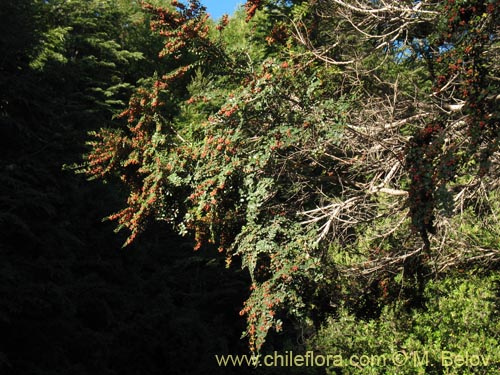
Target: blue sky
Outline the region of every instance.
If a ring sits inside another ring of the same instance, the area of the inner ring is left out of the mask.
[[[207,11],[215,20],[222,16],[224,13],[231,14],[235,11],[239,4],[243,4],[246,0],[199,0],[203,5],[207,7]]]

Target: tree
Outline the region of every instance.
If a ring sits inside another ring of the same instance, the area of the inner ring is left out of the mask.
[[[498,112],[494,104],[498,95],[496,54],[498,49],[498,3],[450,1],[385,1],[375,2],[330,0],[305,2],[247,1],[247,24],[259,31],[253,41],[269,45],[264,54],[245,57],[233,46],[225,44],[224,32],[241,19],[223,19],[212,33],[203,9],[196,0],[186,5],[173,1],[170,8],[145,5],[153,15],[153,28],[166,38],[162,56],[168,61],[166,74],[157,76],[134,95],[124,115],[129,125],[97,132],[85,171],[94,178],[119,175],[131,189],[127,207],[111,217],[131,230],[130,243],[151,217],[170,222],[182,233],[193,233],[197,250],[205,243],[212,243],[227,255],[228,264],[238,257],[252,277],[251,294],[240,314],[247,316],[247,333],[252,351],[260,350],[271,327],[280,331],[283,317],[294,316],[303,322],[328,313],[340,300],[353,301],[353,296],[362,295],[368,306],[399,297],[392,289],[396,284],[395,274],[403,274],[405,296],[414,302],[420,300],[428,277],[452,268],[497,264],[499,258],[497,210],[498,182]],[[464,234],[476,233],[464,242]]]

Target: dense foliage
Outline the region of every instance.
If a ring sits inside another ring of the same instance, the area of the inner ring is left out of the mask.
[[[126,230],[125,253],[142,248],[159,255],[159,239],[174,238],[175,248],[160,255],[162,275],[191,264],[211,266],[210,258],[223,267],[206,278],[189,274],[181,276],[190,285],[203,283],[187,306],[204,309],[216,289],[217,271],[223,276],[222,296],[227,290],[225,320],[246,318],[244,333],[253,354],[280,348],[351,354],[390,354],[396,351],[429,352],[429,363],[399,368],[400,373],[447,373],[438,360],[439,351],[479,352],[492,358],[492,362],[476,368],[453,368],[454,373],[495,373],[500,339],[498,271],[500,256],[500,174],[499,155],[500,119],[500,0],[395,1],[329,0],[311,1],[249,0],[236,14],[212,21],[199,0],[134,3],[117,1],[29,1],[8,3],[5,18],[15,25],[17,18],[33,20],[13,38],[2,37],[9,54],[2,62],[1,116],[7,132],[6,155],[1,177],[9,187],[0,219],[10,236],[3,247],[12,255],[18,235],[42,257],[47,248],[68,249],[73,255],[86,246],[79,241],[96,242],[94,229],[68,230],[69,211],[80,216],[84,205],[118,223],[117,230]],[[183,311],[183,282],[167,284],[168,294],[154,309],[162,317],[144,331],[156,337],[158,329],[173,330],[175,316]],[[118,357],[110,347],[131,320],[120,311],[126,299],[118,298],[114,307],[102,296],[111,323],[103,338],[108,356],[95,361],[101,365]],[[106,181],[105,185],[88,185],[58,169],[61,164],[74,162],[82,152],[86,131],[91,135],[83,163],[75,169],[90,178]],[[154,288],[163,283],[141,275],[150,265],[129,270],[139,283],[131,303],[139,304],[143,282]],[[378,364],[361,368],[323,369],[332,373],[390,373],[397,370]],[[201,341],[218,334],[192,318]],[[31,148],[23,165],[17,151]],[[57,194],[71,199],[54,206]],[[228,342],[215,343],[207,352],[218,350]],[[6,322],[18,307],[10,304]],[[93,191],[111,196],[107,202]],[[169,230],[186,237],[182,241]]]
[[[8,0],[0,8],[0,143],[0,375],[38,374],[178,374],[235,373],[234,368],[220,369],[213,359],[213,354],[245,352],[246,344],[238,341],[244,324],[238,315],[239,307],[245,297],[247,276],[238,271],[224,269],[224,258],[192,253],[192,240],[180,238],[163,226],[154,227],[126,251],[120,249],[125,237],[114,235],[112,224],[100,222],[106,214],[119,208],[125,193],[116,183],[88,183],[83,177],[62,169],[62,165],[80,161],[88,137],[87,132],[112,123],[112,116],[124,108],[138,81],[148,78],[157,68],[155,56],[161,45],[157,36],[150,33],[148,17],[137,3],[125,1],[56,1]]]
[[[283,310],[299,318],[337,304],[336,299],[349,298],[354,291],[335,292],[336,286],[354,285],[363,294],[370,283],[379,283],[386,298],[393,299],[392,272],[417,281],[402,290],[409,300],[418,300],[426,278],[450,267],[473,267],[481,261],[497,262],[498,242],[482,244],[460,242],[464,227],[473,220],[486,223],[478,238],[494,238],[499,234],[496,219],[498,126],[496,64],[494,57],[498,51],[498,8],[496,2],[420,2],[414,6],[405,2],[375,3],[332,1],[313,3],[248,2],[246,20],[256,32],[251,44],[263,44],[257,31],[266,36],[267,52],[244,59],[225,38],[226,18],[211,36],[205,13],[194,0],[187,6],[173,1],[171,9],[145,6],[153,15],[152,28],[163,35],[165,47],[159,55],[180,62],[133,97],[125,113],[129,126],[101,131],[90,155],[88,173],[96,177],[119,173],[132,189],[125,209],[110,217],[131,230],[130,242],[150,216],[171,222],[182,233],[194,233],[197,250],[204,243],[213,243],[227,255],[228,265],[236,255],[252,277],[251,294],[241,313],[247,317],[251,350],[259,350],[270,327],[280,331]],[[309,300],[327,294],[319,308]]]
[[[429,282],[424,293],[427,302],[425,309],[406,310],[398,301],[385,306],[377,320],[359,321],[346,308],[341,308],[337,317],[329,322],[312,341],[312,347],[320,353],[335,353],[347,359],[354,353],[360,353],[369,358],[362,372],[346,365],[346,374],[384,374],[388,373],[407,374],[440,374],[449,372],[465,374],[494,374],[498,373],[499,351],[498,275],[480,279],[476,277],[468,278],[454,277],[443,280]],[[461,366],[453,366],[456,355],[464,358],[481,357],[479,362],[470,362]],[[337,373],[333,366],[326,373]],[[401,356],[398,363],[395,353]]]

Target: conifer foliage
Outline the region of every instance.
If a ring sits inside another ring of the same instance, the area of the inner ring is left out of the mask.
[[[112,180],[105,184],[88,182],[82,176],[63,169],[63,165],[80,161],[89,132],[115,123],[111,118],[122,111],[139,82],[147,81],[157,68],[155,57],[161,47],[158,36],[149,30],[148,16],[135,1],[102,0],[4,0],[0,7],[0,225],[0,375],[111,374],[167,373],[176,374],[235,373],[219,369],[213,359],[213,353],[223,353],[238,340],[242,329],[237,312],[246,290],[241,273],[223,269],[224,259],[184,251],[192,245],[168,230],[151,228],[150,232],[124,252],[120,249],[125,237],[114,235],[110,223],[101,223],[102,217],[120,207],[123,188]]]

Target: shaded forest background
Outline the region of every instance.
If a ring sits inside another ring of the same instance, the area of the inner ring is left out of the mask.
[[[281,351],[377,355],[398,350],[431,351],[429,364],[404,367],[401,373],[445,374],[438,355],[440,350],[490,355],[492,361],[483,367],[453,369],[459,374],[497,374],[500,357],[499,195],[498,152],[499,126],[498,1],[423,1],[423,20],[411,15],[394,25],[391,11],[374,26],[362,11],[375,2],[311,1],[251,1],[232,17],[208,21],[199,3],[156,2],[77,0],[73,1],[5,0],[0,9],[0,310],[0,374],[176,374],[289,373],[334,374],[393,373],[382,366],[325,369],[218,367],[213,355]],[[101,220],[111,215],[125,231],[114,232],[115,222]],[[435,17],[439,9],[445,18],[434,25],[427,17]],[[373,37],[365,39],[356,34],[363,26]]]
[[[124,235],[113,233],[113,225],[101,219],[120,206],[124,195],[121,186],[87,181],[83,176],[62,170],[62,165],[81,161],[89,131],[110,122],[114,112],[125,105],[136,81],[154,72],[158,44],[137,4],[91,1],[3,1],[0,12],[0,48],[2,52],[0,71],[1,150],[0,229],[0,374],[142,374],[233,373],[216,367],[212,354],[238,352],[247,349],[239,339],[244,326],[238,312],[247,289],[244,275],[237,270],[226,270],[222,260],[205,252],[193,253],[191,240],[180,238],[165,226],[152,227],[137,243],[123,250]]]

